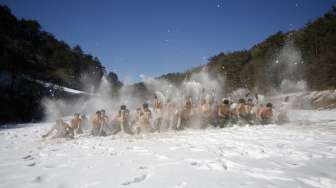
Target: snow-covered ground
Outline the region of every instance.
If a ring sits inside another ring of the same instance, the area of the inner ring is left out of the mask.
[[[287,187],[336,187],[336,110],[332,111],[294,111],[290,112],[292,123],[285,125],[251,126],[224,128],[226,129],[189,130],[178,132],[173,131],[136,136],[120,135],[105,137],[91,137],[84,135],[73,140],[58,139],[54,140],[45,140],[40,137],[50,127],[51,123],[29,124],[15,128],[0,130],[0,187],[55,187],[59,188],[74,187],[111,187],[189,187],[193,188],[200,187]]]

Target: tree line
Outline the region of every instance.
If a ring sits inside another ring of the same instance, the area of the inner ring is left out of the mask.
[[[51,97],[58,98],[69,97],[65,92],[59,91],[55,91],[53,87],[47,87],[33,81],[36,80],[59,85],[88,92],[94,92],[97,88],[103,75],[107,75],[107,80],[114,86],[120,87],[121,83],[118,79],[118,75],[112,72],[107,73],[106,69],[101,63],[98,58],[84,52],[79,45],[71,47],[63,41],[57,39],[50,33],[41,29],[41,25],[36,20],[18,19],[13,15],[8,7],[0,5],[0,92],[1,90],[0,103],[7,107],[0,110],[1,121],[4,122],[39,120],[42,116],[42,111],[40,103],[41,98],[46,97]]]
[[[336,8],[335,6],[323,16],[312,22],[308,22],[303,28],[285,33],[280,31],[272,35],[262,42],[247,50],[236,51],[227,53],[222,52],[210,58],[206,65],[192,69],[183,73],[170,73],[159,77],[158,79],[165,79],[177,84],[181,83],[184,80],[189,79],[192,73],[199,72],[202,68],[206,68],[215,79],[219,75],[225,77],[225,91],[231,91],[240,88],[246,88],[253,91],[266,94],[275,89],[278,89],[285,78],[293,81],[306,80],[309,89],[314,90],[336,89]],[[292,54],[300,57],[291,57]],[[281,52],[287,48],[287,51]]]

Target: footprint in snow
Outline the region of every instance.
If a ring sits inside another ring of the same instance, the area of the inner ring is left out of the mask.
[[[35,177],[32,182],[35,183],[39,183],[43,182],[46,178],[46,175],[42,175]]]
[[[33,156],[29,155],[26,156],[21,159],[28,160],[33,160],[35,158]]]
[[[138,169],[143,170],[149,168],[146,166],[139,166]]]
[[[149,175],[145,174],[137,177],[135,177],[130,180],[128,180],[122,183],[121,185],[126,186],[126,185],[130,185],[135,183],[139,183],[143,181],[147,178],[149,177],[147,176]]]
[[[33,167],[37,164],[34,162],[30,163],[26,166],[31,167]]]

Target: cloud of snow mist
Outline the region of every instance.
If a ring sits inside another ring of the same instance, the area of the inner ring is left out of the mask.
[[[131,112],[131,116],[136,114],[136,108],[140,108],[144,102],[148,103],[153,112],[154,102],[154,95],[164,105],[168,103],[173,104],[180,109],[182,109],[187,100],[192,100],[194,105],[198,105],[201,99],[204,99],[211,103],[222,98],[221,92],[224,86],[224,79],[211,77],[205,68],[187,78],[178,86],[173,84],[167,80],[161,79],[155,79],[141,74],[142,83],[146,90],[146,93],[142,95],[138,92],[143,92],[134,86],[126,84],[120,88],[117,95],[112,94],[114,89],[104,76],[98,88],[94,94],[84,97],[80,97],[76,99],[67,99],[63,100],[45,99],[42,102],[45,108],[46,121],[52,121],[65,116],[70,116],[76,113],[92,115],[98,110],[105,109],[108,116],[115,117],[119,109],[120,105],[125,104]],[[193,124],[196,127],[200,127],[200,122],[196,118]],[[158,116],[154,113],[154,118]]]
[[[142,75],[141,77],[146,87],[154,94],[163,102],[169,101],[180,104],[184,104],[186,100],[190,98],[194,101],[199,101],[202,97],[209,101],[211,95],[215,97],[219,97],[221,91],[224,86],[224,79],[218,78],[214,79],[210,77],[206,69],[205,68],[200,71],[192,74],[190,78],[186,78],[179,86],[177,86],[164,79],[155,79]]]
[[[275,64],[282,64],[284,68],[282,69],[281,70],[282,78],[280,85],[279,92],[282,93],[297,92],[302,91],[306,91],[307,87],[306,88],[306,83],[305,81],[301,79],[301,76],[300,65],[304,63],[302,57],[301,51],[295,46],[294,41],[290,38],[292,34],[289,34],[289,38],[286,40],[285,44],[281,50],[279,52],[276,57]]]
[[[59,118],[66,116],[70,116],[75,113],[86,114],[94,114],[95,111],[103,109],[110,109],[116,106],[115,100],[112,96],[112,90],[111,86],[108,82],[105,76],[101,80],[100,84],[97,89],[95,93],[87,93],[80,96],[79,95],[71,97],[64,99],[54,99],[46,98],[42,100],[42,104],[45,110],[45,121],[53,121]],[[87,88],[95,88],[91,84],[87,84]],[[87,82],[90,83],[92,82]]]
[[[279,87],[274,89],[268,94],[275,106],[288,106],[285,108],[291,108],[292,104],[295,99],[289,96],[290,93],[301,92],[308,91],[306,81],[302,79],[301,65],[304,63],[300,49],[295,46],[294,42],[291,38],[291,33],[287,38],[284,45],[280,50],[275,56],[274,62],[272,67],[271,67],[276,74],[279,74]]]
[[[178,86],[175,85],[166,80],[162,79],[155,79],[142,75],[141,76],[143,82],[148,90],[153,94],[152,99],[148,99],[153,102],[154,95],[164,104],[169,102],[175,105],[180,109],[182,109],[186,102],[190,100],[194,106],[199,105],[200,101],[204,99],[211,104],[220,99],[221,99],[222,95],[223,87],[225,86],[223,78],[219,77],[215,78],[211,78],[205,67],[201,71],[194,73],[188,78],[187,78]],[[191,125],[195,128],[199,128],[201,125],[200,118],[194,118]]]
[[[280,85],[280,89],[281,93],[289,93],[298,92],[302,92],[307,90],[307,86],[305,81],[301,80],[297,81],[293,81],[285,79],[285,80],[282,81]]]

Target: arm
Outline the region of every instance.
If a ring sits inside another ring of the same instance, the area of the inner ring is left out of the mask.
[[[221,111],[221,108],[219,106],[217,109],[217,115],[221,117],[223,117],[224,116]]]
[[[74,119],[73,118],[70,122],[70,126],[74,129],[76,128],[76,123]]]

